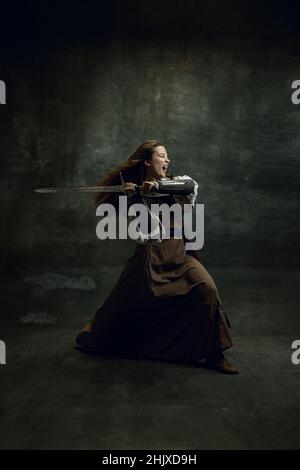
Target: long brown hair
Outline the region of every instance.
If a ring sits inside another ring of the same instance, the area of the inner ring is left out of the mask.
[[[126,160],[113,169],[107,174],[99,179],[96,183],[97,186],[116,185],[121,185],[120,173],[121,171],[125,182],[135,183],[141,185],[145,177],[147,169],[144,162],[151,159],[155,147],[164,145],[156,140],[147,140],[139,146],[135,152]],[[96,193],[93,199],[94,206],[97,207],[102,203],[105,198],[105,203],[110,203],[116,205],[117,199],[119,195],[118,193]]]

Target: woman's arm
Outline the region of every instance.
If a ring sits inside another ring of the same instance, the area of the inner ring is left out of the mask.
[[[197,197],[198,191],[198,186],[199,186],[197,182],[187,175],[182,175],[184,176],[175,176],[173,180],[169,180],[172,181],[178,181],[186,183],[182,186],[181,193],[179,190],[177,193],[178,196],[184,196],[193,207],[194,205]],[[170,192],[172,192],[172,188],[170,186]]]

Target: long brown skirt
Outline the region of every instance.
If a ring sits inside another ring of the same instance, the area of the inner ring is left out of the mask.
[[[186,252],[182,240],[170,239],[158,244],[137,244],[133,256],[129,258],[113,290],[97,310],[93,319],[77,337],[76,342],[84,352],[93,353],[113,354],[186,363],[194,362],[216,352],[230,348],[233,344],[229,330],[229,322],[224,312],[219,293],[214,281],[194,251]]]

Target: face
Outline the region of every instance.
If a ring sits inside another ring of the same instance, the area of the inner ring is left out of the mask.
[[[144,161],[147,166],[147,174],[146,179],[159,179],[165,177],[170,163],[170,160],[168,156],[166,148],[163,146],[159,146],[154,148],[151,160]]]

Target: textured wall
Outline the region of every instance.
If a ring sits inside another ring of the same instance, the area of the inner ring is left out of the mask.
[[[1,35],[0,78],[7,83],[7,104],[0,107],[1,171],[3,273],[11,278],[29,278],[34,269],[47,276],[50,272],[77,273],[74,282],[89,283],[103,278],[103,288],[108,289],[134,247],[133,241],[99,241],[95,236],[96,218],[89,195],[38,195],[33,193],[34,187],[93,184],[99,176],[130,155],[141,142],[150,138],[158,139],[165,143],[171,157],[173,174],[190,174],[200,184],[198,201],[205,204],[205,245],[201,255],[210,267],[241,267],[291,268],[299,262],[299,203],[298,198],[300,134],[300,108],[291,103],[291,81],[300,78],[299,54],[296,45],[298,21],[295,14],[273,2],[233,2],[159,1],[145,2],[135,0],[130,2],[112,1],[106,9],[91,4],[59,7],[55,4],[24,2],[13,32],[5,22]],[[6,19],[13,19],[13,9],[6,12]],[[58,285],[63,281],[55,278]]]

